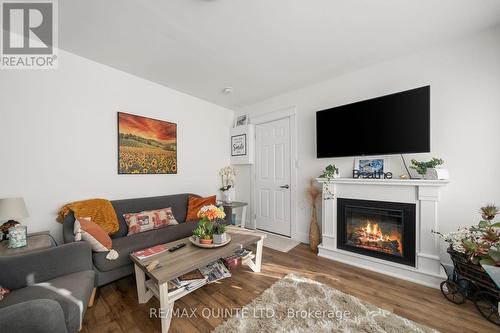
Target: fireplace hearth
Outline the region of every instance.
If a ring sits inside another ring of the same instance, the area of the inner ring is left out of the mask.
[[[338,231],[337,248],[415,267],[415,204],[395,202],[378,201],[337,198],[337,225]]]

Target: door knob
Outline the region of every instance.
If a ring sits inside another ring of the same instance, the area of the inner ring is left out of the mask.
[[[283,185],[281,186],[280,187],[280,188],[289,189],[289,185]]]

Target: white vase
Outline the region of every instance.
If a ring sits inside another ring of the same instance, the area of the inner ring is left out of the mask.
[[[426,173],[423,175],[423,179],[430,180],[445,180],[449,179],[449,174],[448,169],[444,168],[428,168]]]
[[[213,242],[216,244],[221,244],[227,241],[227,235],[225,232],[222,234],[214,234],[213,237]]]
[[[230,188],[229,190],[223,191],[222,192],[222,199],[224,202],[225,203],[229,204],[233,202],[234,198],[234,188]]]

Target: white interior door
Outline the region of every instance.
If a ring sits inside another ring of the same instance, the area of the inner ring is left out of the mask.
[[[290,237],[291,231],[290,206],[290,125],[290,119],[286,118],[262,124],[256,125],[256,162],[255,166],[256,178],[256,228]]]

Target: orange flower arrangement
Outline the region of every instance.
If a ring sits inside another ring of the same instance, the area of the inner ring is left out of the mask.
[[[202,207],[197,214],[197,215],[201,220],[205,219],[209,221],[213,221],[217,219],[221,219],[225,218],[225,214],[223,208],[224,207],[217,207],[214,205],[209,205]]]

